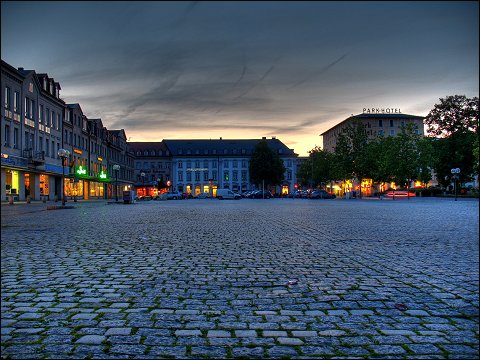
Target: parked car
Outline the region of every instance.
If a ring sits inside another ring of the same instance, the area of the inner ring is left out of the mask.
[[[184,192],[186,193],[182,193],[182,198],[185,199],[192,199],[195,197],[191,194],[193,193],[188,193]]]
[[[252,198],[257,199],[263,199],[261,198],[269,199],[273,197],[273,196],[270,191],[264,191],[258,190],[260,191],[256,191],[253,195]]]
[[[242,198],[243,197],[239,194],[232,191],[228,189],[218,189],[216,195],[217,199],[221,200],[228,199],[233,199],[237,200]]]
[[[197,196],[194,198],[199,199],[204,199],[213,197],[208,193],[204,192],[201,193]]]
[[[166,193],[166,196],[167,200],[172,200],[183,199],[183,195],[179,192],[177,191],[172,192]]]
[[[310,199],[333,199],[337,197],[333,194],[331,194],[324,190],[316,190],[312,192],[311,192],[308,197]]]

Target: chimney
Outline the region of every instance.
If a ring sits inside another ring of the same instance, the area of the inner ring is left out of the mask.
[[[222,137],[220,137],[220,140],[222,140]]]
[[[272,136],[272,139],[276,139],[276,136]]]
[[[262,140],[266,140],[266,137],[262,137]]]
[[[19,67],[18,70],[20,71],[24,71],[24,68],[23,67]]]

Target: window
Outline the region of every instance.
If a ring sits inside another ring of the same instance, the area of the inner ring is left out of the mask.
[[[43,123],[44,121],[44,110],[43,105],[39,105],[39,123]]]
[[[18,149],[18,139],[19,133],[18,128],[14,128],[13,143],[13,147],[16,149]]]
[[[57,156],[56,157],[59,158],[58,153],[58,152],[60,149],[60,143],[57,142],[57,153],[56,151]],[[55,156],[53,156],[54,157],[55,159]]]
[[[238,166],[238,161],[237,160],[233,160],[233,168],[237,168]]]
[[[10,109],[11,105],[11,99],[10,101],[11,95],[11,91],[9,87],[5,87],[5,93],[4,104],[6,109]]]
[[[233,171],[232,173],[232,177],[233,181],[238,181],[238,171]]]
[[[162,162],[158,162],[158,168],[161,169],[163,168],[163,163]]]
[[[390,130],[390,135],[393,135],[391,136],[395,135],[395,130],[393,129]]]
[[[379,136],[383,136],[384,135],[384,131],[383,130],[379,130],[378,133]]]
[[[25,109],[24,113],[25,117],[30,118],[30,101],[26,96],[25,99]]]
[[[191,179],[191,173],[189,170],[186,175],[187,181],[189,181],[190,183]]]
[[[217,161],[215,160],[213,161],[212,162],[212,167],[217,167]]]
[[[56,127],[55,126],[55,114],[53,110],[52,109],[51,114],[50,123],[52,128]]]
[[[390,120],[390,127],[394,127],[394,123],[393,120]]]
[[[50,151],[48,150],[50,150],[49,145],[49,141],[50,140],[46,139],[46,153],[47,157]],[[40,142],[42,141],[40,140],[39,140]]]
[[[45,124],[48,126],[50,122],[50,112],[49,108],[46,108]]]
[[[229,166],[229,161],[228,160],[224,160],[224,168],[228,168]]]
[[[379,119],[381,120],[378,120],[378,125],[379,127],[383,127],[383,120]]]
[[[43,149],[43,138],[41,135],[39,138],[39,150],[42,151]],[[48,139],[47,141],[47,146],[48,144]]]
[[[204,162],[204,168],[208,168],[208,162],[206,159]]]
[[[55,144],[53,140],[51,142],[51,157],[54,158],[55,158],[55,150],[54,146]]]
[[[287,167],[291,167],[292,165],[292,160],[290,159],[288,160],[287,161]]]
[[[20,113],[20,96],[19,92],[15,91],[14,94],[14,112],[18,114]]]
[[[151,169],[154,169],[155,167],[155,162],[151,162],[150,165]]]
[[[209,179],[208,175],[208,171],[204,171],[203,174],[204,175],[203,178],[204,181],[208,181]]]
[[[242,160],[242,168],[246,168],[247,166],[247,161],[246,160]]]
[[[212,180],[215,181],[217,180],[217,172],[218,171],[214,170],[212,172]]]
[[[188,167],[186,168],[191,168],[191,161],[187,161],[186,166]]]
[[[59,130],[60,128],[60,113],[57,114],[57,118],[56,129]]]
[[[242,170],[241,175],[241,180],[243,181],[247,181],[247,172],[246,170]]]
[[[292,172],[293,171],[289,170],[287,172],[287,180],[292,180]]]
[[[196,160],[198,161],[195,161],[195,168],[199,168],[200,166],[200,161]]]
[[[197,171],[195,173],[195,181],[200,181],[200,173],[201,172]]]
[[[10,147],[10,127],[9,125],[5,125],[4,140],[4,146]]]
[[[178,181],[183,181],[183,171],[178,171]]]

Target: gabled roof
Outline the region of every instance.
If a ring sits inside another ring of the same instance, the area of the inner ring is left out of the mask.
[[[66,104],[66,106],[67,108],[72,109],[78,108],[81,112],[83,115],[83,111],[80,105],[81,104],[75,103],[71,103],[73,104]]]
[[[277,153],[281,155],[285,155],[296,156],[293,150],[289,148],[279,140],[275,138],[271,139],[212,139],[176,140],[163,140],[170,151],[174,156],[181,155],[197,155],[201,156],[210,155],[251,155],[253,152],[256,145],[262,140],[266,141],[269,147]],[[204,153],[206,149],[207,154]]]
[[[124,130],[125,129],[122,129],[118,130],[107,130],[109,133],[117,137],[122,137],[126,140],[127,139],[126,134]]]

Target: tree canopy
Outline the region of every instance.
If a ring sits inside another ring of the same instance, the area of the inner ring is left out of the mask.
[[[275,151],[270,148],[265,140],[262,140],[256,145],[250,161],[249,169],[251,182],[258,185],[264,181],[265,185],[277,185],[281,184],[286,169],[283,162]]]

